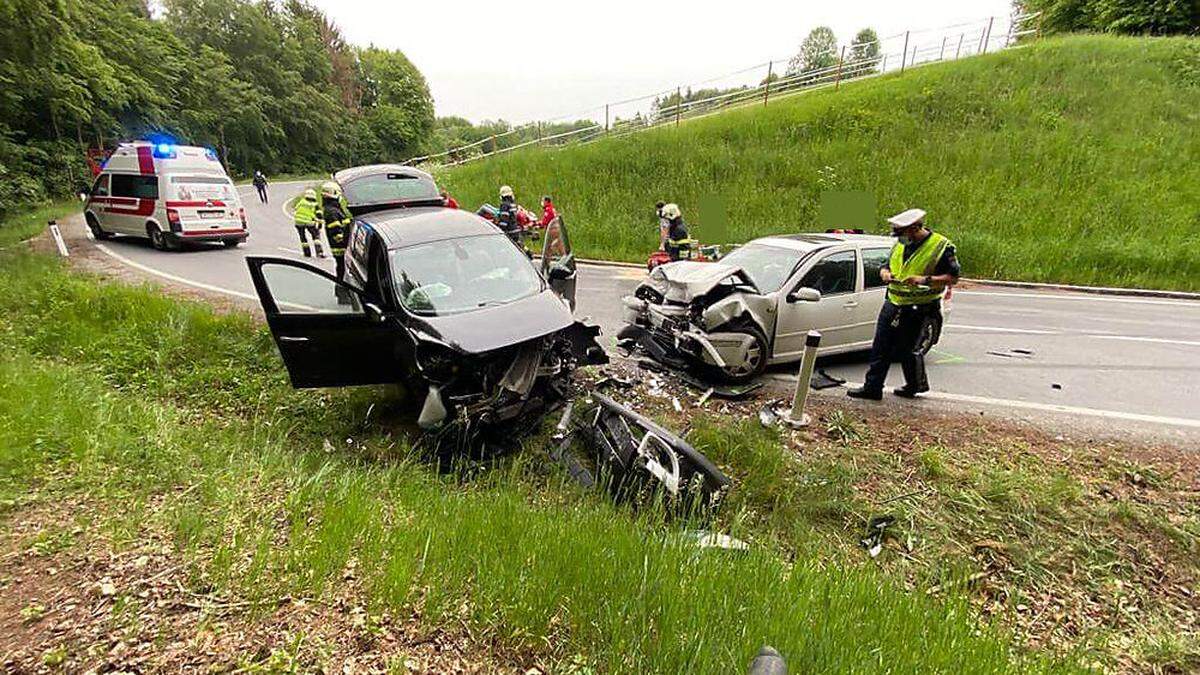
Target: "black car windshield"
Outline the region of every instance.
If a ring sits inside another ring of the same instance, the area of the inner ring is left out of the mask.
[[[797,264],[809,252],[751,243],[737,249],[720,260],[724,264],[741,267],[762,293],[771,293],[779,290],[795,268]]]
[[[363,176],[347,182],[343,187],[347,203],[351,206],[403,203],[417,201],[441,201],[438,189],[435,183],[424,178],[403,173],[389,172]]]
[[[402,304],[408,311],[421,315],[434,316],[468,312],[491,306],[504,305],[543,291],[543,281],[527,257],[520,252],[505,235],[497,233],[430,242],[392,251],[391,258],[397,293]]]

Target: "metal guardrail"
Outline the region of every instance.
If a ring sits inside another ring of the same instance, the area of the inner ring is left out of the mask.
[[[845,45],[824,55],[836,58],[834,65],[807,71],[785,70],[781,76],[776,74],[774,65],[786,63],[791,59],[774,59],[718,77],[637,97],[620,100],[576,114],[516,126],[504,132],[435,154],[411,158],[405,164],[455,166],[532,146],[549,145],[557,147],[587,143],[604,138],[615,138],[666,125],[678,125],[685,121],[749,105],[767,105],[773,100],[868,78],[949,60],[955,60],[1006,49],[1025,37],[1037,34],[1040,28],[1032,22],[1041,16],[1041,12],[1008,16],[997,23],[996,17],[936,28],[906,31],[870,42]],[[766,67],[765,77],[754,85],[749,84],[700,100],[682,101],[684,90],[759,72]],[[584,119],[603,110],[604,122],[545,136],[540,132],[545,124],[568,119]],[[536,138],[500,148],[499,140],[521,132],[536,129]],[[872,45],[881,46],[878,54],[856,60],[847,60],[847,51],[854,53]],[[613,119],[612,112],[637,105],[636,114],[631,117]],[[680,102],[669,106],[656,105],[664,98],[675,94]],[[903,44],[899,50],[889,51],[881,47],[892,42]],[[913,37],[934,34],[933,38],[916,42]]]

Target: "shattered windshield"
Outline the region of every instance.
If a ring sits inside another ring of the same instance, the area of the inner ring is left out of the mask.
[[[404,307],[415,314],[433,316],[467,312],[486,307],[507,304],[542,291],[542,279],[528,259],[501,233],[442,240],[395,250],[391,255],[397,294]]]
[[[807,252],[757,244],[748,244],[737,249],[720,260],[724,264],[741,267],[763,294],[778,291]]]

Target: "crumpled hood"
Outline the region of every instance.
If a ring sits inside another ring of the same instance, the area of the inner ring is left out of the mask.
[[[721,282],[732,276],[737,276],[741,282],[754,287],[753,283],[739,266],[732,266],[717,262],[678,261],[656,267],[644,283],[659,293],[668,301],[685,303],[710,291]]]
[[[562,330],[575,323],[572,313],[565,303],[552,291],[546,290],[539,293],[505,305],[485,308],[460,314],[436,317],[421,317],[416,320],[426,334],[468,354],[478,354],[518,344]]]

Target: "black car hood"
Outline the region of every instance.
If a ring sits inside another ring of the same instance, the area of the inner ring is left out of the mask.
[[[545,290],[535,295],[507,304],[454,315],[430,317],[414,317],[413,323],[425,334],[467,354],[479,354],[547,335],[565,329],[574,323],[572,312],[553,291]]]

